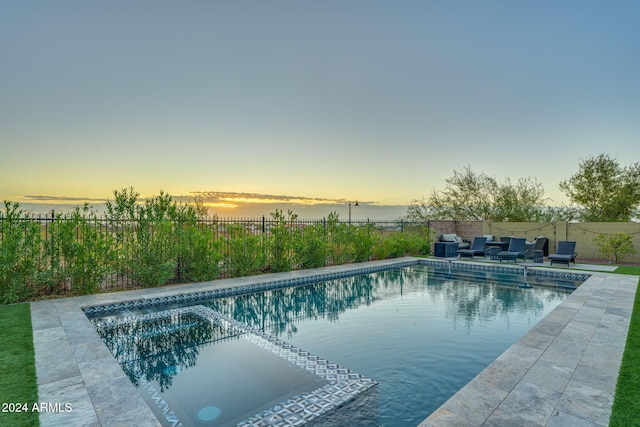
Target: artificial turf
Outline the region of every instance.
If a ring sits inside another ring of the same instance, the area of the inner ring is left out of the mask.
[[[640,426],[640,292],[636,292],[634,304],[633,314],[631,318],[630,325],[617,384],[615,397],[610,420],[610,427],[619,427]],[[622,266],[617,268],[615,273],[636,275],[640,276],[640,267],[632,266]]]
[[[0,305],[0,368],[0,425],[5,426],[39,426],[38,411],[32,412],[33,404],[38,402],[35,362],[30,308],[29,304],[20,304],[16,305]]]

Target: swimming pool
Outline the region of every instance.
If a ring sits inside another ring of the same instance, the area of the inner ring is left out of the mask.
[[[125,371],[168,426],[183,419],[185,424],[219,425],[257,422],[255,416],[276,416],[279,410],[291,416],[309,415],[304,420],[340,425],[342,417],[363,419],[366,425],[415,425],[478,373],[562,300],[569,291],[588,276],[531,272],[525,280],[520,269],[500,267],[480,268],[458,265],[449,270],[447,263],[424,261],[398,269],[369,272],[353,277],[323,277],[324,283],[317,282],[318,278],[306,279],[305,286],[296,286],[295,280],[268,284],[266,291],[246,293],[247,289],[216,291],[212,294],[182,295],[154,301],[138,301],[112,306],[94,307],[86,310]],[[330,393],[338,374],[345,380],[352,376],[352,390],[337,389]],[[210,401],[179,397],[186,390],[208,397]],[[296,364],[276,354],[287,350],[295,349]],[[222,385],[215,384],[221,376],[210,372],[228,374]],[[239,401],[251,403],[232,414]],[[317,375],[330,365],[331,377]],[[222,396],[235,395],[231,402],[223,403]],[[262,369],[256,368],[263,361],[267,365]],[[153,372],[143,369],[152,365]]]

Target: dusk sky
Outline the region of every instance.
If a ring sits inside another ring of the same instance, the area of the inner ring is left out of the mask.
[[[165,191],[185,201],[198,194],[221,216],[247,215],[257,203],[256,214],[268,213],[274,206],[288,206],[310,218],[336,209],[345,219],[347,203],[360,201],[353,217],[400,217],[411,201],[443,188],[446,179],[467,166],[501,180],[532,177],[542,184],[551,204],[567,203],[557,185],[578,171],[580,160],[604,152],[624,165],[640,161],[640,1],[444,1],[62,1],[0,0],[0,199],[35,204],[102,202],[116,189],[133,186],[143,197]],[[311,203],[321,210],[304,209]]]

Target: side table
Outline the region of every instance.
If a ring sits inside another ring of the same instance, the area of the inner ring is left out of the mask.
[[[454,242],[434,242],[434,256],[446,258],[457,257],[458,243]]]
[[[497,260],[498,258],[497,254],[502,250],[501,247],[495,246],[490,246],[485,252],[485,258],[487,258],[487,257],[492,260]]]
[[[533,262],[538,263],[542,263],[544,258],[544,251],[542,250],[534,250],[533,253]]]

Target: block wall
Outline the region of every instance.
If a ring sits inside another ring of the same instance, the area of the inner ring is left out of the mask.
[[[629,263],[640,264],[640,223],[607,223],[603,222],[591,223],[553,222],[554,223],[520,222],[507,222],[499,223],[488,221],[429,221],[429,225],[434,233],[434,239],[438,239],[441,234],[454,233],[466,240],[472,241],[474,236],[493,235],[497,240],[502,236],[524,237],[530,242],[540,235],[549,238],[549,253],[555,253],[558,241],[568,240],[577,242],[578,262],[580,258],[606,261],[605,257],[600,252],[598,247],[592,240],[599,234],[612,235],[621,232],[631,235],[636,253],[627,256],[620,261]]]

